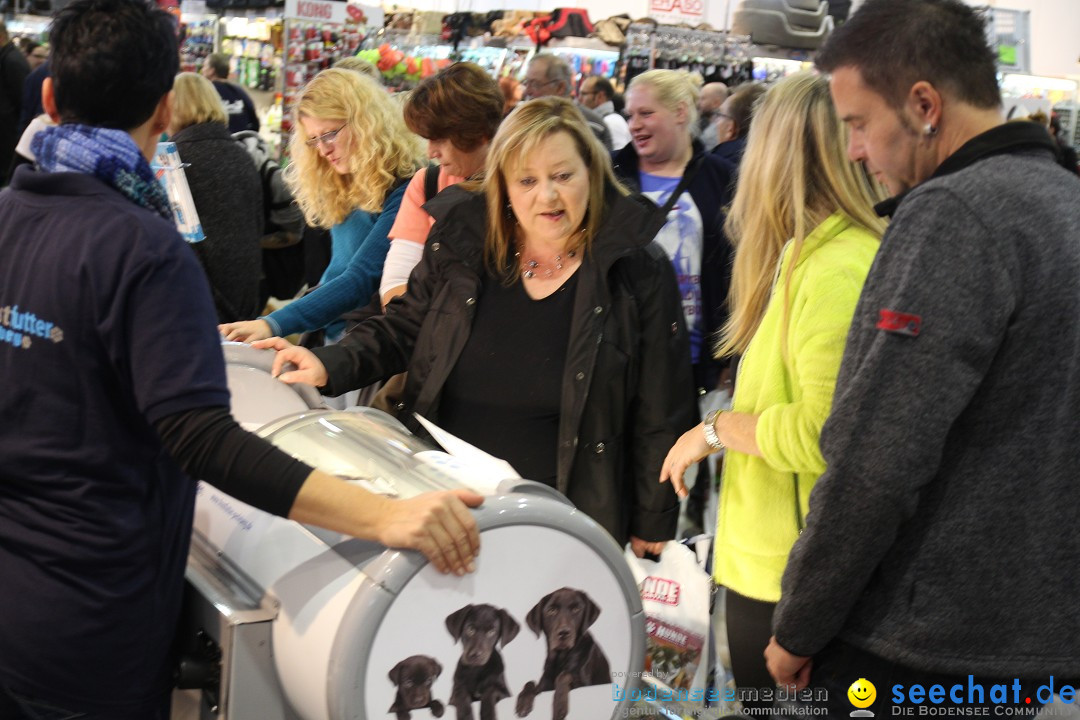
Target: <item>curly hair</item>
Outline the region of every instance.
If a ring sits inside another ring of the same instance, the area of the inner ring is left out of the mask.
[[[405,127],[400,109],[376,81],[355,71],[340,69],[328,69],[319,73],[301,92],[294,111],[294,128],[290,142],[291,162],[283,173],[309,225],[326,228],[340,223],[357,208],[371,213],[380,211],[390,189],[400,180],[410,177],[425,164],[421,141]],[[338,174],[316,148],[308,147],[301,121],[306,118],[341,122],[351,148],[348,174]]]

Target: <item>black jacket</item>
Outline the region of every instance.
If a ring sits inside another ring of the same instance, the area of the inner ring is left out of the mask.
[[[662,461],[679,435],[694,425],[688,342],[674,272],[662,248],[650,242],[661,221],[654,205],[639,196],[625,197],[612,190],[608,193],[607,219],[580,268],[562,385],[556,487],[623,544],[631,534],[649,541],[671,540],[675,534],[679,504],[669,484],[658,483]],[[401,420],[415,430],[414,412],[437,422],[441,391],[469,336],[481,285],[486,216],[484,198],[455,187],[447,190],[424,207],[438,220],[428,239],[422,260],[410,278],[408,292],[388,305],[385,315],[361,323],[337,345],[314,350],[327,368],[330,380],[324,392],[334,395],[408,369],[404,400],[397,408]]]
[[[726,304],[731,275],[732,249],[723,230],[726,208],[730,204],[733,176],[730,163],[706,151],[696,139],[693,143],[693,155],[683,175],[694,173],[688,192],[701,213],[703,222],[703,253],[700,281],[705,336],[707,343],[726,321],[728,312]],[[640,190],[639,159],[632,143],[613,155],[615,173],[624,184],[636,191]]]
[[[185,175],[206,240],[192,245],[205,270],[211,285],[219,320],[225,322],[253,319],[261,313],[259,283],[262,270],[263,194],[258,171],[244,147],[234,139],[225,125],[216,121],[187,126],[172,136],[182,161],[187,165]]]

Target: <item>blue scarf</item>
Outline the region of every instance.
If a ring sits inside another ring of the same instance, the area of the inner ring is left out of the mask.
[[[171,222],[173,217],[167,193],[130,135],[120,130],[93,127],[77,124],[65,124],[40,131],[33,139],[31,145],[38,167],[47,172],[74,172],[92,175],[109,185],[138,205],[154,212]]]

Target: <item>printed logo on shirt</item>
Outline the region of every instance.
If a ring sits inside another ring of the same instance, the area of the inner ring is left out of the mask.
[[[885,309],[881,309],[879,321],[875,328],[898,334],[914,337],[919,335],[921,328],[921,316]]]
[[[33,338],[38,338],[56,343],[63,341],[63,330],[53,323],[39,318],[35,314],[19,310],[19,305],[0,307],[0,343],[5,343],[21,349],[29,349],[33,343]]]
[[[704,224],[701,212],[688,192],[683,192],[669,213],[665,224],[654,239],[666,252],[673,264],[682,298],[682,304],[691,345],[691,360],[696,363],[704,350],[704,319],[701,292],[701,268],[703,253]],[[659,206],[663,206],[679,183],[679,178],[667,178],[641,173],[642,194]]]
[[[234,101],[222,101],[222,105],[227,115],[241,115],[244,111],[244,104],[242,100],[238,100]]]

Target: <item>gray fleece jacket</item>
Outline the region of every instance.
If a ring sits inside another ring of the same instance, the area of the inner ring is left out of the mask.
[[[976,137],[945,162],[931,178],[902,198],[867,280],[847,341],[832,412],[820,439],[828,468],[812,492],[806,528],[790,555],[773,624],[779,644],[797,655],[813,655],[836,637],[899,664],[923,671],[1021,677],[1074,676],[1080,668],[1080,419],[1080,179],[1058,167],[1042,127],[1012,122]]]

